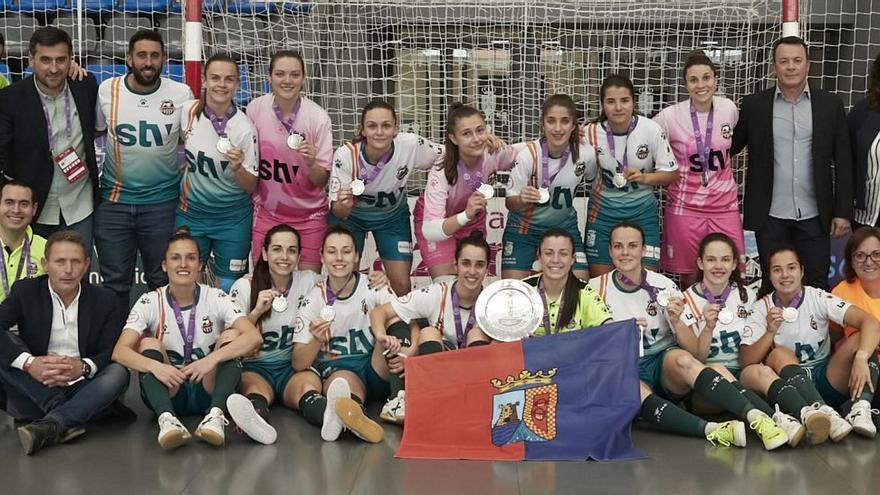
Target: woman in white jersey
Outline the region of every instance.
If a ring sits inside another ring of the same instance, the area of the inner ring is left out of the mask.
[[[385,435],[382,427],[367,417],[362,407],[367,399],[387,397],[389,391],[388,378],[389,372],[383,352],[385,348],[375,345],[370,326],[369,311],[395,297],[389,288],[371,289],[366,276],[357,271],[360,260],[352,233],[339,224],[328,227],[320,255],[328,274],[327,279],[316,284],[300,301],[294,327],[292,363],[295,371],[292,384],[294,402],[308,422],[321,427],[322,438],[326,441],[335,441],[345,426],[363,440],[374,443],[380,442]]]
[[[695,261],[698,243],[710,232],[724,233],[735,242],[740,254],[744,248],[743,234],[737,199],[737,186],[731,165],[729,149],[731,145],[732,131],[738,120],[737,106],[729,99],[716,95],[718,75],[715,65],[700,49],[691,53],[685,63],[682,76],[689,95],[687,100],[665,108],[654,119],[665,131],[679,167],[679,177],[667,187],[660,264],[662,270],[679,275],[684,288],[698,281]]]
[[[641,418],[664,430],[707,439],[725,445],[745,446],[746,440],[745,426],[742,421],[730,421],[720,424],[708,422],[674,405],[686,397],[694,390],[713,405],[744,419],[761,439],[766,450],[776,449],[788,442],[788,437],[767,414],[753,404],[715,370],[701,362],[684,349],[694,348],[697,338],[694,328],[697,319],[688,309],[674,282],[661,274],[646,270],[641,262],[645,252],[644,235],[639,225],[633,222],[623,222],[611,228],[609,251],[615,270],[590,280],[590,285],[597,289],[605,302],[612,310],[616,322],[635,318],[641,330],[643,355],[639,359],[640,392],[642,401]]]
[[[329,222],[343,224],[354,234],[358,253],[362,253],[366,234],[372,231],[378,252],[395,292],[403,294],[410,292],[410,274],[412,263],[412,233],[410,223],[410,211],[407,199],[407,180],[413,169],[426,170],[443,162],[444,148],[415,134],[399,132],[396,112],[390,104],[381,100],[374,100],[362,109],[357,138],[337,149],[334,157],[329,192],[331,211]]]
[[[806,431],[803,425],[790,415],[775,409],[753,391],[742,386],[738,380],[740,375],[739,353],[742,331],[751,312],[755,297],[755,292],[744,284],[739,268],[739,252],[733,240],[723,233],[711,233],[703,238],[698,247],[696,264],[699,281],[684,292],[684,298],[689,310],[696,316],[697,324],[691,327],[696,331],[697,339],[679,343],[681,347],[719,373],[739,390],[756,407],[773,418],[774,422],[787,433],[789,445],[793,447],[799,443]],[[694,400],[696,410],[701,404]]]
[[[134,305],[113,352],[113,360],[140,373],[141,396],[145,404],[158,415],[159,432],[158,441],[164,450],[176,448],[190,439],[190,433],[176,416],[208,413],[195,431],[195,436],[217,447],[224,444],[224,426],[228,424],[224,411],[228,397],[239,383],[241,367],[238,359],[257,350],[262,340],[256,328],[221,290],[197,283],[201,266],[198,244],[183,228],[169,239],[161,265],[168,276],[169,284],[143,295]]]
[[[456,245],[455,256],[456,279],[452,282],[437,282],[399,297],[373,310],[370,317],[375,338],[386,346],[389,367],[394,374],[402,373],[405,358],[414,354],[423,355],[449,350],[488,344],[491,340],[478,326],[473,308],[482,288],[488,270],[490,249],[481,232],[475,229],[470,235],[459,240]],[[400,387],[396,394],[390,396],[380,415],[383,420],[402,424],[404,415],[404,393],[402,387],[392,382],[392,387]],[[419,329],[414,320],[423,318],[427,320],[429,326]],[[411,325],[414,329],[411,334],[405,325]]]
[[[741,381],[747,387],[765,395],[787,413],[801,417],[812,443],[821,443],[829,437],[838,442],[854,429],[864,436],[872,437],[877,433],[871,415],[871,404],[877,382],[878,370],[873,354],[880,340],[880,324],[873,316],[824,290],[802,285],[803,267],[795,249],[784,247],[771,252],[767,260],[768,272],[758,300],[753,306],[753,312],[743,330],[740,361],[743,366]],[[849,339],[832,354],[830,328],[831,323],[860,330],[859,337]],[[836,409],[849,400],[853,402],[850,412],[843,419]]]
[[[586,131],[589,142],[597,149],[600,177],[593,184],[588,211],[584,242],[590,266],[590,276],[595,277],[614,269],[607,250],[609,233],[613,225],[626,221],[638,224],[645,233],[646,249],[644,265],[655,270],[659,259],[660,234],[659,229],[659,208],[654,189],[675,181],[678,176],[678,166],[665,135],[660,126],[651,120],[634,114],[635,106],[635,90],[631,81],[624,76],[613,74],[605,79],[600,89],[601,112],[599,121],[588,125]]]
[[[256,189],[258,163],[255,128],[248,117],[235,106],[233,99],[239,85],[238,67],[233,59],[225,55],[213,55],[204,65],[204,98],[185,103],[181,114],[181,126],[186,158],[186,167],[181,183],[180,199],[174,224],[189,226],[193,238],[198,242],[203,265],[214,255],[213,273],[219,278],[219,286],[227,292],[235,280],[247,272],[252,218],[251,193]]]
[[[577,110],[571,98],[566,95],[552,95],[543,102],[541,113],[542,138],[528,143],[519,153],[510,176],[505,202],[509,212],[503,236],[502,273],[503,278],[524,278],[529,275],[535,261],[540,236],[548,228],[555,226],[566,229],[575,240],[573,269],[576,276],[582,279],[587,279],[587,262],[573,202],[580,185],[597,177],[596,150],[579,137],[577,122]]]

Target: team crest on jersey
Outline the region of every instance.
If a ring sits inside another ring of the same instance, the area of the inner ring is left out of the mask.
[[[646,144],[642,144],[637,147],[636,153],[636,157],[641,160],[643,160],[647,158],[649,154],[649,149],[647,145]]]
[[[329,187],[329,191],[332,193],[336,193],[339,191],[340,187],[340,182],[338,178],[334,176],[335,177],[331,177]]]
[[[815,320],[813,315],[811,315],[810,318],[810,326],[813,330],[817,330],[818,328],[817,322]]]
[[[513,248],[514,250],[513,242],[511,241],[506,241],[504,245],[503,252],[504,256],[509,256],[513,254]]]
[[[595,148],[596,152],[597,155],[601,155],[604,154],[604,150],[603,147],[597,145]]]
[[[305,323],[302,317],[297,317],[294,327],[294,334],[298,334],[302,332],[303,331],[305,327]]]
[[[657,307],[654,301],[650,301],[652,302],[649,302],[646,308],[646,313],[650,316],[655,316],[658,314]]]
[[[203,333],[208,334],[212,332],[213,328],[213,323],[209,317],[206,316],[202,318],[201,325],[201,329]]]
[[[173,101],[169,99],[164,99],[160,104],[160,112],[164,115],[168,116],[173,115],[175,111],[175,107]]]
[[[732,129],[730,123],[726,123],[721,126],[721,134],[724,139],[731,139],[732,135]]]
[[[583,175],[585,171],[585,163],[582,161],[578,161],[575,167],[575,175],[579,177]]]
[[[667,134],[665,130],[661,130],[660,135],[663,140],[667,140]]]
[[[744,319],[748,317],[749,313],[749,311],[742,305],[738,305],[736,315],[737,313],[737,317]]]
[[[743,329],[742,334],[743,338],[747,338],[752,337],[753,333],[752,329],[749,325],[745,325]]]
[[[368,314],[369,310],[365,299],[362,299],[361,304],[361,309],[363,314],[366,315]]]
[[[508,375],[505,379],[491,378],[490,383],[498,391],[493,396],[492,416],[490,425],[492,442],[497,447],[519,442],[545,442],[555,439],[557,432],[557,415],[558,389],[553,379],[558,369],[554,368],[547,371],[539,370],[534,374],[528,370],[524,370],[516,377]]]
[[[401,180],[407,175],[408,169],[407,165],[402,165],[397,169],[396,174],[396,179]]]

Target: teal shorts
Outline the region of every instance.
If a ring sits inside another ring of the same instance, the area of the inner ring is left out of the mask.
[[[256,374],[268,383],[273,390],[275,402],[281,403],[285,389],[294,373],[290,359],[282,361],[274,362],[263,362],[258,360],[244,361],[242,367],[242,372],[251,372]]]
[[[357,251],[360,255],[363,251],[364,245],[367,232],[372,232],[379,256],[382,260],[397,261],[412,261],[412,234],[409,208],[403,196],[402,205],[382,216],[380,220],[366,218],[354,208],[346,219],[341,219],[330,213],[328,217],[328,225],[341,224],[348,228],[353,234]]]
[[[244,214],[237,218],[221,215],[211,218],[204,218],[200,215],[195,216],[190,213],[176,210],[175,227],[186,225],[190,228],[190,235],[198,242],[202,264],[206,263],[212,251],[214,255],[214,274],[219,277],[236,279],[248,272],[248,261],[251,245],[252,209],[249,207],[244,210]]]
[[[678,348],[675,346],[671,346],[655,354],[643,356],[638,360],[639,372],[639,379],[647,385],[651,390],[655,394],[674,403],[677,403],[684,399],[688,394],[681,396],[672,393],[663,386],[662,377],[663,367],[663,359],[668,351]]]
[[[370,354],[366,354],[355,356],[348,356],[330,361],[316,362],[309,369],[317,374],[323,382],[329,378],[334,372],[346,370],[355,373],[364,385],[367,392],[366,400],[384,400],[390,393],[390,387],[388,382],[380,377],[372,367]]]
[[[204,388],[201,383],[196,383],[186,382],[179,387],[177,392],[171,399],[172,404],[175,416],[183,416],[202,415],[206,413],[211,403],[212,397]],[[155,412],[154,408],[150,403],[148,399],[141,388],[141,398],[144,404],[151,410]]]
[[[646,253],[642,260],[643,266],[658,267],[661,249],[658,213],[656,209],[644,209],[640,212],[625,211],[611,214],[605,209],[600,209],[597,216],[594,220],[587,223],[583,242],[586,247],[586,254],[590,264],[612,265],[609,250],[611,229],[617,224],[623,221],[628,221],[636,223],[643,229],[645,236],[645,245]]]
[[[826,360],[811,367],[801,367],[806,371],[817,390],[828,405],[837,408],[849,399],[849,397],[835,389],[830,383],[827,378],[827,369],[828,361]]]
[[[544,230],[534,225],[530,225],[526,234],[521,234],[516,226],[509,224],[505,227],[502,240],[503,251],[502,258],[502,270],[530,271],[536,259],[539,239]],[[580,233],[577,226],[577,218],[570,218],[558,226],[569,232],[574,242],[575,260],[572,270],[587,270],[587,259]]]

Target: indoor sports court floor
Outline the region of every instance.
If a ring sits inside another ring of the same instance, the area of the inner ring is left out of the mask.
[[[261,446],[228,434],[226,449],[218,450],[197,441],[166,455],[161,452],[156,442],[157,426],[130,388],[126,401],[141,416],[133,423],[108,422],[89,429],[86,435],[65,446],[50,448],[31,457],[23,455],[10,418],[4,414],[0,420],[0,495],[32,494],[94,495],[109,494],[289,494],[293,495],[380,494],[578,494],[687,494],[691,495],[808,494],[841,495],[878,493],[880,486],[880,442],[851,437],[838,444],[765,452],[752,435],[747,449],[713,447],[704,441],[661,434],[637,428],[634,434],[635,446],[648,456],[647,460],[609,463],[585,462],[523,462],[417,461],[393,459],[393,452],[399,442],[401,430],[393,426],[386,428],[386,441],[376,445],[367,444],[345,433],[335,444],[321,441],[318,429],[306,424],[297,413],[275,408],[271,419],[279,430],[279,441],[273,446]],[[193,429],[200,418],[186,418],[185,423]]]

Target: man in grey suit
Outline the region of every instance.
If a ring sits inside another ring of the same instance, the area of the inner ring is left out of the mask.
[[[737,153],[747,146],[750,152],[745,185],[743,226],[755,232],[761,264],[766,278],[768,254],[779,247],[793,246],[805,267],[805,284],[827,289],[830,258],[830,237],[839,237],[848,234],[853,210],[853,174],[847,126],[842,101],[836,96],[806,82],[809,70],[808,49],[804,41],[796,37],[785,37],[775,42],[773,48],[773,62],[777,80],[777,86],[745,97],[742,102],[739,120],[735,128],[731,153]]]

